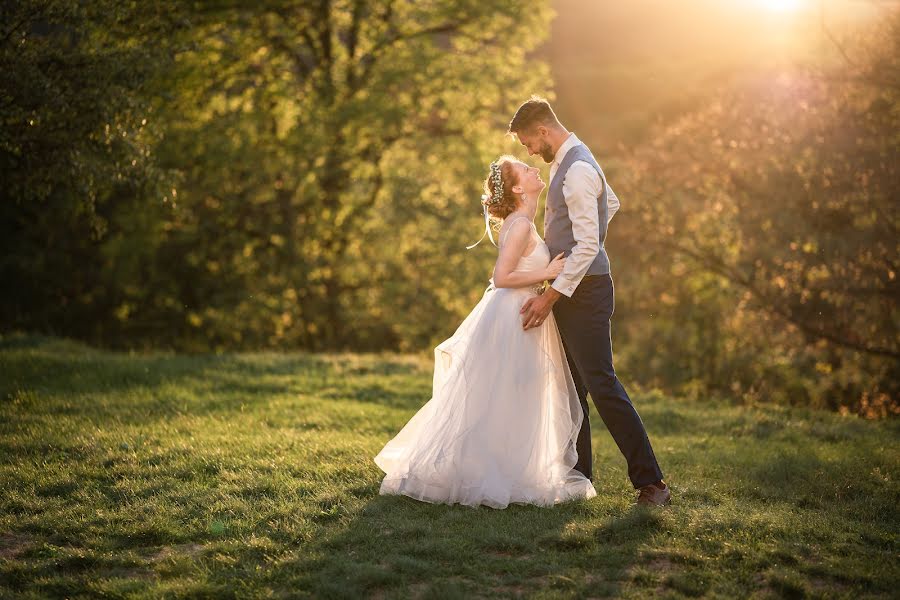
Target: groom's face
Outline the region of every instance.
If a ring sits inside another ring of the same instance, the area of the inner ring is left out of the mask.
[[[538,127],[533,130],[528,132],[515,132],[519,141],[528,151],[530,156],[539,155],[543,159],[545,163],[552,163],[555,157],[551,146],[547,139],[547,130],[543,127]]]

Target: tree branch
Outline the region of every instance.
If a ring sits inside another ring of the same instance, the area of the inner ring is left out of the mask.
[[[358,80],[366,80],[377,61],[377,57],[384,51],[398,43],[426,36],[444,33],[452,33],[457,32],[464,26],[474,21],[474,16],[456,21],[444,23],[412,32],[400,33],[395,34],[384,39],[373,47],[371,50],[360,58],[359,62],[363,67],[362,73]]]
[[[829,342],[835,345],[874,355],[884,356],[900,360],[900,351],[888,347],[869,345],[851,340],[846,337],[815,326],[794,315],[793,311],[787,308],[754,285],[751,281],[737,273],[725,263],[673,242],[656,242],[656,243],[677,253],[685,255],[703,265],[711,272],[715,273],[744,288],[760,301],[762,310],[781,317],[793,324],[806,334]]]
[[[820,25],[821,29],[825,35],[839,51],[844,58],[847,64],[855,68],[859,68],[857,64],[851,58],[844,48],[832,33],[831,33],[826,24],[825,11],[825,0],[820,0]]]
[[[29,12],[26,12],[24,16],[19,19],[3,36],[0,40],[0,44],[5,44],[13,34],[27,23],[35,18],[41,11],[42,7],[38,7]]]
[[[299,48],[293,46],[287,42],[283,35],[271,31],[268,26],[263,25],[263,29],[262,34],[272,46],[286,54],[293,64],[294,68],[294,72],[299,82],[304,81],[315,69],[317,65],[315,45],[307,30],[303,28],[303,38],[309,52],[301,52]]]

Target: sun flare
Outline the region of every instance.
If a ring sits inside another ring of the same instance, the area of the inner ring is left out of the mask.
[[[796,10],[800,8],[802,4],[802,0],[756,0],[765,8],[774,12],[788,12]]]

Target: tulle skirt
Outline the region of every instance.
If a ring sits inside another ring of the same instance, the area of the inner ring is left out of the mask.
[[[597,495],[590,481],[573,468],[577,460],[576,439],[584,418],[552,313],[540,327],[523,331],[519,309],[535,293],[529,289],[489,289],[451,338],[436,347],[432,397],[374,459],[386,474],[379,491],[383,494],[401,494],[427,502],[506,508],[511,502],[547,506],[577,498],[590,498]]]

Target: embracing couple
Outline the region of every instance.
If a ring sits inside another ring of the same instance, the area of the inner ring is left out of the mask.
[[[490,165],[483,198],[487,236],[491,237],[489,219],[502,223],[498,236],[499,252],[490,288],[453,335],[436,348],[432,397],[374,459],[386,474],[381,486],[381,494],[403,494],[422,501],[506,508],[511,502],[547,506],[573,499],[593,497],[591,438],[587,397],[588,393],[627,462],[629,479],[638,491],[638,504],[663,505],[671,498],[641,419],[613,369],[610,323],[615,301],[609,261],[604,246],[608,223],[620,205],[591,151],[561,124],[546,99],[534,97],[519,107],[508,128],[529,151],[551,165],[542,240],[533,222],[541,192],[546,188],[538,169],[505,155]]]

